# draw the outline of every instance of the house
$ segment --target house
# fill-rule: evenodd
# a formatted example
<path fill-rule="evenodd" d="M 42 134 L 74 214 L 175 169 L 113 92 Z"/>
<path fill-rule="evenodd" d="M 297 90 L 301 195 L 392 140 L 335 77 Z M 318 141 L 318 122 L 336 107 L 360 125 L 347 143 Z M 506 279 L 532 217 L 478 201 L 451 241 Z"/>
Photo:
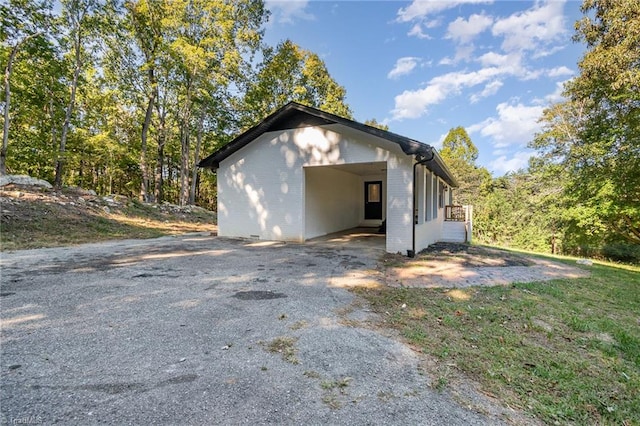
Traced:
<path fill-rule="evenodd" d="M 450 212 L 451 218 L 460 218 L 460 210 L 450 206 L 453 188 L 457 187 L 456 180 L 435 150 L 429 145 L 291 101 L 202 161 L 197 166 L 217 171 L 218 209 L 218 234 L 222 236 L 303 242 L 312 238 L 356 227 L 379 227 L 386 219 L 386 251 L 412 255 L 438 240 L 467 241 L 470 235 L 469 222 L 455 222 L 457 227 L 445 226 L 445 212 Z"/>

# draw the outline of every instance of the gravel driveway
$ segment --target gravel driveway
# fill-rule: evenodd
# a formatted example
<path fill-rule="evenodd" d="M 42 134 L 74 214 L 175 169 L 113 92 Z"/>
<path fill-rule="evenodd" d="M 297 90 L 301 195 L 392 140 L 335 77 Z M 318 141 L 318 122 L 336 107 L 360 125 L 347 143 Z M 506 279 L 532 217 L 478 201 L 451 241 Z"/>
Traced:
<path fill-rule="evenodd" d="M 56 424 L 415 424 L 452 425 L 493 424 L 499 422 L 459 406 L 446 394 L 430 389 L 428 377 L 420 372 L 418 357 L 407 347 L 358 324 L 371 316 L 343 286 L 371 282 L 379 251 L 335 246 L 257 243 L 198 235 L 102 243 L 66 248 L 31 250 L 2 254 L 1 424 L 29 423 Z"/>

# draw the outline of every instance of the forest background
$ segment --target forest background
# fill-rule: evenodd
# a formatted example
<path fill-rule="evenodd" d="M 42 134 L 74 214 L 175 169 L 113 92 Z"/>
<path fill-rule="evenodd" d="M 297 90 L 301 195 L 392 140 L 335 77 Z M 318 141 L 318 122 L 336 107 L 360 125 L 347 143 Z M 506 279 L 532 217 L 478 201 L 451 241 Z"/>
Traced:
<path fill-rule="evenodd" d="M 214 210 L 216 205 L 216 175 L 196 169 L 199 160 L 291 99 L 351 119 L 353 114 L 346 102 L 346 90 L 332 78 L 322 58 L 286 39 L 275 46 L 265 45 L 263 37 L 269 14 L 262 0 L 209 1 L 201 0 L 60 0 L 11 0 L 0 6 L 1 40 L 0 63 L 4 71 L 2 149 L 0 153 L 0 174 L 25 174 L 50 181 L 56 186 L 79 186 L 104 194 L 122 194 L 150 203 L 196 204 Z M 575 24 L 574 42 L 585 44 L 585 53 L 578 64 L 579 74 L 564 86 L 564 100 L 547 108 L 541 118 L 543 129 L 529 144 L 538 152 L 527 169 L 496 178 L 475 163 L 479 152 L 462 126 L 450 130 L 440 152 L 460 182 L 454 203 L 474 205 L 474 242 L 540 251 L 606 258 L 628 262 L 640 263 L 640 0 L 583 0 L 583 18 Z M 381 127 L 373 117 L 365 123 Z"/>

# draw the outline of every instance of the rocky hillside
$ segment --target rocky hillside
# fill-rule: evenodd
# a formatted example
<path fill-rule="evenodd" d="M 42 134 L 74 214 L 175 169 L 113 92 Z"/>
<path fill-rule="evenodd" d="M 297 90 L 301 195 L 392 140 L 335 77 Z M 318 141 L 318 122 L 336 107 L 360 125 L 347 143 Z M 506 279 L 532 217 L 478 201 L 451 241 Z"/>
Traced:
<path fill-rule="evenodd" d="M 118 195 L 98 196 L 94 191 L 77 188 L 66 188 L 57 192 L 45 181 L 9 178 L 3 176 L 0 182 L 0 203 L 1 209 L 0 232 L 0 246 L 2 250 L 10 250 L 68 245 L 112 239 L 133 238 L 148 238 L 179 233 L 204 231 L 215 232 L 216 217 L 214 213 L 196 206 L 178 206 L 166 203 L 160 204 L 147 204 Z"/>

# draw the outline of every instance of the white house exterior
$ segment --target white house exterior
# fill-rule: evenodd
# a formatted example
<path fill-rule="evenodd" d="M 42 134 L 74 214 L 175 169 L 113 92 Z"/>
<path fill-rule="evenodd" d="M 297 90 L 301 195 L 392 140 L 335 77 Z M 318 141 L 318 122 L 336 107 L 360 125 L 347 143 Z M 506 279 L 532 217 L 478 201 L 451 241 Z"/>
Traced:
<path fill-rule="evenodd" d="M 379 227 L 386 218 L 386 251 L 412 254 L 443 238 L 445 205 L 450 204 L 452 188 L 457 186 L 457 182 L 433 148 L 425 144 L 292 102 L 279 109 L 259 124 L 200 162 L 199 166 L 217 170 L 218 208 L 218 232 L 220 236 L 301 242 L 316 237 L 352 228 L 366 226 Z"/>

